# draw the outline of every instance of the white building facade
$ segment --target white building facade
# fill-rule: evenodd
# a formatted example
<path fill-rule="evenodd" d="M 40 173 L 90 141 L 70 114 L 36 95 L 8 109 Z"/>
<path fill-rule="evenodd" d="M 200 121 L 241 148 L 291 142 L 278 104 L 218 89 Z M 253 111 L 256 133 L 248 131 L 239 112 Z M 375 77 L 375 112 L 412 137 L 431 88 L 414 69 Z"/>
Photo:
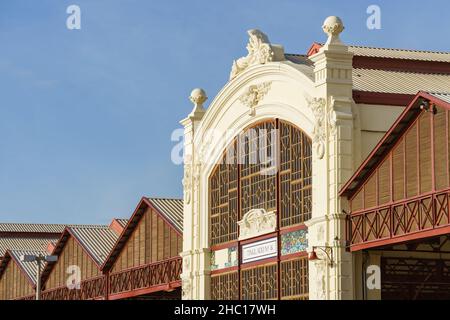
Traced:
<path fill-rule="evenodd" d="M 383 103 L 383 98 L 366 93 L 379 90 L 370 88 L 373 70 L 366 68 L 355 68 L 355 55 L 365 56 L 367 52 L 345 45 L 338 36 L 345 29 L 339 17 L 329 17 L 324 22 L 323 29 L 327 36 L 326 44 L 313 46 L 307 55 L 286 54 L 282 46 L 271 43 L 266 35 L 258 30 L 249 30 L 248 54 L 233 63 L 229 81 L 205 109 L 204 104 L 207 98 L 203 90 L 195 89 L 190 96 L 195 109 L 181 122 L 185 129 L 183 252 L 182 286 L 184 299 L 356 299 L 361 297 L 358 253 L 352 253 L 348 248 L 348 214 L 350 210 L 347 200 L 339 196 L 340 189 L 351 177 L 357 168 L 404 109 L 401 103 Z M 412 92 L 386 92 L 387 95 L 413 94 L 416 88 L 411 88 Z"/>

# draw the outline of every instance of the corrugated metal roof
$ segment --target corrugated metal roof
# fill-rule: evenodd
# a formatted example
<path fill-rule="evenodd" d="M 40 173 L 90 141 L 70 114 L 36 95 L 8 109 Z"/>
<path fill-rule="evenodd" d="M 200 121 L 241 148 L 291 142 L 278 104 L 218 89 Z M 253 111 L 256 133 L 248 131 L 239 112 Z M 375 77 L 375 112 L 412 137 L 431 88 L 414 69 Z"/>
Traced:
<path fill-rule="evenodd" d="M 90 225 L 76 225 L 68 224 L 70 225 L 64 224 L 46 224 L 24 223 L 0 223 L 0 233 L 62 233 L 66 226 L 77 227 L 92 226 Z"/>
<path fill-rule="evenodd" d="M 419 91 L 445 92 L 449 90 L 450 86 L 450 75 L 440 74 L 429 74 L 405 72 L 392 71 L 369 69 L 363 69 L 355 68 L 353 71 L 353 90 L 363 91 L 378 92 L 404 94 L 410 94 L 414 95 Z"/>
<path fill-rule="evenodd" d="M 34 256 L 43 255 L 41 256 L 49 255 L 44 251 L 37 251 L 25 250 L 27 251 L 19 250 L 10 250 L 10 252 L 13 257 L 22 269 L 23 269 L 34 285 L 36 285 L 37 263 L 38 262 L 25 262 L 21 261 L 20 257 L 23 255 L 36 255 Z M 42 266 L 41 271 L 41 273 L 44 268 L 44 266 Z"/>
<path fill-rule="evenodd" d="M 431 95 L 441 100 L 450 104 L 450 92 L 442 93 L 441 91 L 440 93 L 436 92 L 427 92 Z M 449 87 L 448 89 L 450 89 Z"/>
<path fill-rule="evenodd" d="M 88 252 L 91 256 L 98 264 L 98 265 L 102 265 L 109 254 L 118 238 L 118 235 L 107 226 L 87 226 L 82 227 L 69 227 L 71 232 Z"/>
<path fill-rule="evenodd" d="M 7 249 L 12 250 L 46 250 L 47 246 L 48 246 L 49 242 L 54 242 L 58 241 L 59 237 L 40 237 L 42 238 L 34 237 L 31 238 L 27 237 L 0 237 L 0 256 L 4 255 Z"/>
<path fill-rule="evenodd" d="M 21 223 L 0 223 L 0 232 L 9 232 L 32 233 L 62 233 L 66 225 L 62 224 L 43 224 Z"/>
<path fill-rule="evenodd" d="M 360 46 L 349 46 L 349 51 L 353 52 L 356 56 L 376 57 L 383 58 L 404 59 L 409 60 L 432 61 L 439 62 L 450 62 L 450 52 L 441 52 L 427 51 L 411 50 L 388 48 L 383 48 Z"/>
<path fill-rule="evenodd" d="M 377 167 L 385 157 L 387 153 L 391 151 L 398 141 L 399 137 L 405 133 L 405 131 L 421 113 L 420 107 L 422 98 L 427 100 L 444 108 L 450 111 L 450 93 L 446 92 L 442 93 L 430 93 L 422 91 L 418 92 L 394 123 L 381 139 L 372 151 L 341 189 L 339 195 L 351 198 L 354 194 L 369 177 L 375 167 Z"/>
<path fill-rule="evenodd" d="M 128 222 L 129 220 L 130 219 L 119 218 L 114 219 L 118 222 L 120 226 L 124 228 Z"/>
<path fill-rule="evenodd" d="M 178 229 L 178 231 L 183 232 L 183 199 L 153 198 L 147 198 L 150 203 L 162 214 L 172 223 L 172 225 Z"/>

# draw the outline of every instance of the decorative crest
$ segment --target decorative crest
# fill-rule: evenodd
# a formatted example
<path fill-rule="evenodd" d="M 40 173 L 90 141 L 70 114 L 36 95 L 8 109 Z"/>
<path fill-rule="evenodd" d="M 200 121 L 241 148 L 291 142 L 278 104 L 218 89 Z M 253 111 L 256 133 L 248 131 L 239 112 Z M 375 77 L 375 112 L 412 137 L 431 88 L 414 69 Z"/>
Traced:
<path fill-rule="evenodd" d="M 284 50 L 282 46 L 270 44 L 269 40 L 266 34 L 256 29 L 252 29 L 247 32 L 249 36 L 249 41 L 246 47 L 248 52 L 247 56 L 239 58 L 233 62 L 232 69 L 230 75 L 230 80 L 234 79 L 237 75 L 243 71 L 248 67 L 252 65 L 263 64 L 274 61 L 284 61 Z"/>
<path fill-rule="evenodd" d="M 276 227 L 276 215 L 274 211 L 268 212 L 264 209 L 253 209 L 245 213 L 241 221 L 237 221 L 240 228 L 239 239 L 240 240 L 246 239 L 269 233 L 275 231 Z"/>

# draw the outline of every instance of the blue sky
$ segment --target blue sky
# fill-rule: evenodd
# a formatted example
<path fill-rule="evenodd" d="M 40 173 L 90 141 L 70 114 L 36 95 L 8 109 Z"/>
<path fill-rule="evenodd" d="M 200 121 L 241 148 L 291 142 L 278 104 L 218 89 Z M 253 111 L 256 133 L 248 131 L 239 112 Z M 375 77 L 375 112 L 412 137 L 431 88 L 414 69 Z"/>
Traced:
<path fill-rule="evenodd" d="M 169 154 L 174 143 L 169 139 L 173 130 L 181 126 L 177 123 L 190 112 L 192 106 L 187 98 L 192 88 L 201 87 L 207 91 L 210 101 L 227 81 L 232 60 L 245 54 L 246 30 L 257 27 L 267 33 L 272 42 L 283 44 L 287 53 L 304 53 L 312 42 L 326 40 L 320 26 L 326 16 L 337 15 L 343 19 L 346 29 L 342 35 L 343 41 L 350 44 L 446 51 L 450 51 L 449 42 L 450 21 L 441 17 L 450 11 L 449 1 L 393 1 L 304 1 L 224 0 L 220 1 L 74 0 L 1 0 L 0 5 L 0 222 L 108 223 L 112 217 L 129 217 L 142 196 L 180 197 L 182 193 L 181 180 L 183 167 L 172 164 Z M 382 30 L 366 29 L 366 9 L 372 3 L 381 7 Z M 66 25 L 66 9 L 71 3 L 81 7 L 81 30 L 67 30 Z"/>

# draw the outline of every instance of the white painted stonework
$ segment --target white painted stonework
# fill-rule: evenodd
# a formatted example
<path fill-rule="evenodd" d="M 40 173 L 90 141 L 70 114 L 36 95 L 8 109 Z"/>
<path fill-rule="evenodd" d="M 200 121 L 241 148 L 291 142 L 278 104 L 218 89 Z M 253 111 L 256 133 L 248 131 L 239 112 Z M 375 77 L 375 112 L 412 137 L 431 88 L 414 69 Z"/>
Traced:
<path fill-rule="evenodd" d="M 193 91 L 191 100 L 195 103 L 194 110 L 181 122 L 185 128 L 185 170 L 183 182 L 185 198 L 184 210 L 183 263 L 182 283 L 183 287 L 183 299 L 208 299 L 210 295 L 210 259 L 208 178 L 224 149 L 238 133 L 250 125 L 265 119 L 277 118 L 288 121 L 304 131 L 313 140 L 312 217 L 308 222 L 308 246 L 329 246 L 333 248 L 334 266 L 323 263 L 309 263 L 309 277 L 310 299 L 354 299 L 353 256 L 345 250 L 345 215 L 342 211 L 347 209 L 347 203 L 339 198 L 338 191 L 351 175 L 361 160 L 361 151 L 364 145 L 361 127 L 366 120 L 352 98 L 352 55 L 338 37 L 343 28 L 342 22 L 337 18 L 328 18 L 323 27 L 328 36 L 327 42 L 318 53 L 310 57 L 314 65 L 314 72 L 300 64 L 296 64 L 284 59 L 281 46 L 272 45 L 264 34 L 256 30 L 249 31 L 248 55 L 234 62 L 230 80 L 211 102 L 206 110 L 202 107 L 207 97 L 203 91 Z M 274 226 L 269 225 L 259 231 L 255 223 L 248 223 L 249 217 L 259 219 L 253 211 L 240 221 L 241 239 L 265 233 Z M 209 133 L 211 129 L 221 132 L 234 132 L 223 137 L 225 143 L 218 145 Z M 380 119 L 370 125 L 385 129 L 385 122 Z M 272 213 L 261 213 L 270 221 Z"/>
<path fill-rule="evenodd" d="M 244 215 L 241 221 L 238 221 L 239 229 L 239 240 L 243 240 L 255 237 L 266 234 L 272 232 L 276 231 L 277 217 L 275 211 L 267 212 L 263 209 L 252 209 Z"/>

